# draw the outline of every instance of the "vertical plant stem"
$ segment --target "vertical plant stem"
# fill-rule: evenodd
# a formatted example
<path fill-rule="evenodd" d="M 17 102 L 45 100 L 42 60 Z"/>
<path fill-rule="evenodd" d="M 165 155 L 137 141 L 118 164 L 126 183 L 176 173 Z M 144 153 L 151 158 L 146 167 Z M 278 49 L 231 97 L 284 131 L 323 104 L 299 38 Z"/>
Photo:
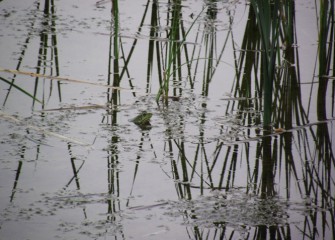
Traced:
<path fill-rule="evenodd" d="M 181 49 L 184 45 L 187 36 L 193 27 L 195 23 L 202 13 L 206 8 L 203 9 L 194 20 L 186 33 L 182 33 L 183 38 L 180 41 L 179 36 L 180 27 L 179 27 L 181 20 L 181 2 L 176 0 L 173 4 L 173 10 L 171 20 L 171 31 L 169 34 L 169 43 L 167 51 L 167 57 L 165 70 L 162 84 L 160 84 L 160 88 L 156 97 L 157 103 L 163 94 L 163 96 L 166 105 L 167 104 L 167 100 L 169 89 L 169 85 L 170 77 L 174 75 L 176 70 L 180 70 L 181 66 L 175 66 L 177 58 L 180 58 Z"/>
<path fill-rule="evenodd" d="M 276 54 L 278 50 L 277 47 L 279 26 L 278 25 L 278 14 L 279 0 L 275 0 L 273 4 L 266 0 L 251 0 L 251 3 L 256 15 L 258 27 L 261 37 L 262 48 L 261 73 L 261 79 L 263 79 L 263 90 L 264 112 L 263 123 L 264 127 L 269 128 L 271 123 L 272 107 L 272 97 L 273 85 L 275 74 L 275 66 Z"/>
<path fill-rule="evenodd" d="M 328 83 L 328 78 L 326 77 L 329 73 L 331 65 L 332 53 L 332 44 L 328 44 L 334 41 L 334 5 L 332 0 L 330 5 L 328 0 L 320 0 L 320 10 L 319 33 L 319 42 L 318 40 L 319 48 L 319 79 L 318 98 L 317 111 L 319 120 L 323 120 L 327 118 L 326 109 L 326 95 Z"/>
<path fill-rule="evenodd" d="M 119 46 L 118 42 L 119 38 L 119 15 L 118 4 L 118 0 L 113 0 L 113 8 L 112 8 L 114 20 L 114 32 L 113 37 L 114 35 L 113 48 L 113 58 L 114 56 L 113 65 L 113 86 L 118 87 L 119 87 L 120 83 L 119 78 Z"/>

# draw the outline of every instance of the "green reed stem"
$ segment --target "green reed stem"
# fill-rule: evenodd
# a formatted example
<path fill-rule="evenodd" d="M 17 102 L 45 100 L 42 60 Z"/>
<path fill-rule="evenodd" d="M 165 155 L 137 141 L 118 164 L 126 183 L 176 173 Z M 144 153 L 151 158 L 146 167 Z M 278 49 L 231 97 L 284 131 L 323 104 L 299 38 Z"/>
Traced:
<path fill-rule="evenodd" d="M 15 88 L 26 95 L 33 99 L 34 101 L 38 101 L 36 102 L 42 103 L 41 101 L 31 94 L 22 88 L 14 84 L 13 82 L 9 81 L 6 79 L 2 77 L 0 77 L 0 80 L 4 82 L 5 82 L 11 86 L 9 87 L 13 87 Z"/>
<path fill-rule="evenodd" d="M 318 115 L 318 119 L 323 120 L 327 118 L 326 109 L 326 95 L 328 84 L 328 78 L 324 76 L 328 76 L 331 70 L 333 58 L 333 48 L 332 50 L 334 39 L 334 1 L 320 0 L 320 8 L 319 31 L 318 47 L 319 55 L 319 76 L 318 99 L 317 109 Z"/>
<path fill-rule="evenodd" d="M 164 73 L 163 83 L 161 85 L 156 97 L 156 101 L 158 102 L 162 95 L 166 101 L 168 96 L 169 88 L 170 77 L 171 77 L 173 72 L 172 69 L 174 67 L 177 69 L 179 69 L 175 67 L 177 57 L 180 57 L 180 52 L 181 54 L 180 48 L 185 45 L 184 44 L 188 35 L 196 22 L 202 13 L 206 8 L 202 9 L 202 10 L 197 16 L 194 20 L 186 33 L 182 35 L 183 37 L 181 42 L 178 38 L 175 37 L 179 36 L 180 13 L 180 9 L 181 7 L 179 3 L 175 8 L 173 13 L 171 27 L 170 39 L 170 43 L 168 51 L 167 61 L 167 65 L 166 69 Z"/>
<path fill-rule="evenodd" d="M 258 28 L 261 36 L 262 50 L 261 71 L 263 82 L 263 88 L 264 114 L 263 125 L 268 127 L 271 123 L 272 107 L 272 97 L 273 85 L 275 74 L 275 66 L 276 54 L 278 50 L 278 45 L 279 21 L 278 14 L 279 4 L 279 0 L 275 0 L 272 4 L 267 0 L 251 0 L 251 4 L 255 12 L 258 24 Z"/>
<path fill-rule="evenodd" d="M 113 51 L 114 58 L 113 65 L 113 75 L 114 77 L 113 82 L 113 86 L 118 87 L 119 87 L 120 83 L 119 76 L 119 34 L 119 15 L 118 0 L 113 0 L 113 5 L 112 9 L 114 20 L 114 32 Z"/>

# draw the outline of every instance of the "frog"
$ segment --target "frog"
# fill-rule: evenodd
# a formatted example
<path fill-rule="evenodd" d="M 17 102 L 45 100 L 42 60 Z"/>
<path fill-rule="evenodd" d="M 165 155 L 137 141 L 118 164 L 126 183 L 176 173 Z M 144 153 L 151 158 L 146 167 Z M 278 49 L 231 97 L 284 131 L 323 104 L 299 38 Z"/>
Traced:
<path fill-rule="evenodd" d="M 152 118 L 152 113 L 144 111 L 144 112 L 141 113 L 133 119 L 130 121 L 133 122 L 137 125 L 142 128 L 146 128 L 151 125 L 150 122 L 151 116 Z"/>

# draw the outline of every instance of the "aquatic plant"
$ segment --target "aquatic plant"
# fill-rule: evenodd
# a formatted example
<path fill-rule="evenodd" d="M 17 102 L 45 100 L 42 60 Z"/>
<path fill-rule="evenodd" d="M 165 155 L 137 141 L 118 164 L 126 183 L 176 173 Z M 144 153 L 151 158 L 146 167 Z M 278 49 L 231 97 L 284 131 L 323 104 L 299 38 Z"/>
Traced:
<path fill-rule="evenodd" d="M 24 89 L 14 83 L 15 76 L 12 80 L 13 81 L 8 80 L 3 77 L 0 77 L 0 80 L 8 84 L 9 86 L 9 88 L 8 93 L 10 92 L 12 87 L 13 87 L 21 92 L 26 95 L 33 99 L 33 101 L 38 101 L 36 102 L 43 103 L 40 100 Z M 7 95 L 4 101 L 3 105 L 5 105 L 9 95 L 7 94 Z"/>
<path fill-rule="evenodd" d="M 177 194 L 177 209 L 185 221 L 188 237 L 197 239 L 240 238 L 242 231 L 244 239 L 291 238 L 291 231 L 300 231 L 300 235 L 317 237 L 334 231 L 334 199 L 331 194 L 334 187 L 332 176 L 335 164 L 332 142 L 332 130 L 327 128 L 328 121 L 311 123 L 302 103 L 297 42 L 295 28 L 294 1 L 267 2 L 254 0 L 250 8 L 241 47 L 230 30 L 224 31 L 225 38 L 220 38 L 213 24 L 219 11 L 215 7 L 216 1 L 206 1 L 206 15 L 200 23 L 192 49 L 186 46 L 186 37 L 191 36 L 183 24 L 181 1 L 172 1 L 167 11 L 161 11 L 158 0 L 147 1 L 137 34 L 141 32 L 150 6 L 151 8 L 147 69 L 143 87 L 146 100 L 151 100 L 151 82 L 158 73 L 159 95 L 157 101 L 162 99 L 166 104 L 170 93 L 184 97 L 180 102 L 169 102 L 169 108 L 152 110 L 156 128 L 150 132 L 142 129 L 131 133 L 132 125 L 124 121 L 117 122 L 117 116 L 133 117 L 131 111 L 139 108 L 122 103 L 120 87 L 122 76 L 127 76 L 132 89 L 130 65 L 131 60 L 136 63 L 139 59 L 132 59 L 138 38 L 134 37 L 127 56 L 124 51 L 126 47 L 120 33 L 118 1 L 113 0 L 109 43 L 108 68 L 108 85 L 102 85 L 109 89 L 107 101 L 115 104 L 112 109 L 103 106 L 106 111 L 104 118 L 112 117 L 112 122 L 103 122 L 94 134 L 106 147 L 92 150 L 107 160 L 102 163 L 93 158 L 90 166 L 98 166 L 107 173 L 104 179 L 109 196 L 93 200 L 94 208 L 98 204 L 108 207 L 92 222 L 99 222 L 99 230 L 107 232 L 117 224 L 117 229 L 122 228 L 121 233 L 114 232 L 113 236 L 123 237 L 129 233 L 123 226 L 123 216 L 130 208 L 135 215 L 137 209 L 131 209 L 132 203 L 137 204 L 138 196 L 145 187 L 142 180 L 153 182 L 154 176 L 149 177 L 142 172 L 156 162 L 164 175 L 164 183 L 176 186 L 169 194 Z M 227 42 L 233 42 L 236 74 L 231 96 L 225 99 L 214 99 L 219 106 L 211 109 L 211 83 L 216 80 L 214 74 L 221 61 Z M 327 68 L 321 71 L 319 80 L 330 79 L 332 71 L 333 48 L 331 7 L 322 6 L 326 16 L 320 23 L 326 26 L 320 30 L 319 61 L 325 63 Z M 80 183 L 89 182 L 92 173 L 79 175 L 82 165 L 76 166 L 76 148 L 72 148 L 72 140 L 61 138 L 66 142 L 73 175 L 63 189 L 73 187 L 80 190 Z M 270 220 L 290 220 L 288 213 L 276 210 L 296 208 L 290 201 L 292 195 L 302 202 L 297 206 L 303 208 L 304 223 L 295 225 Z M 24 164 L 35 144 L 25 146 L 20 143 L 18 163 L 11 200 L 19 187 L 19 176 L 25 171 Z M 185 88 L 177 86 L 184 80 L 186 75 L 191 90 L 201 92 L 192 99 L 187 99 L 188 95 L 182 95 Z M 271 125 L 286 128 L 281 132 L 261 131 L 263 103 L 264 107 L 263 124 L 265 128 Z M 60 81 L 71 80 L 34 73 L 25 72 L 26 76 Z M 85 211 L 85 229 L 94 211 Z M 68 205 L 72 209 L 88 203 L 72 201 Z M 326 95 L 328 91 L 320 84 L 319 96 Z M 221 122 L 213 120 L 217 114 L 229 120 Z M 43 158 L 45 154 L 37 144 L 37 155 Z M 320 98 L 320 104 L 327 105 L 328 96 Z M 322 108 L 317 117 L 324 119 L 326 113 Z M 180 110 L 174 106 L 184 107 L 190 105 L 197 107 Z M 168 27 L 163 33 L 156 30 L 163 25 Z M 136 103 L 143 101 L 132 91 Z M 246 216 L 251 218 L 236 218 L 232 225 L 232 217 Z M 160 22 L 167 15 L 167 25 Z M 139 107 L 151 108 L 147 102 Z M 261 215 L 255 223 L 255 212 Z M 226 87 L 225 83 L 219 78 L 222 88 Z M 162 142 L 151 142 L 151 137 Z M 127 218 L 126 222 L 131 224 L 132 218 Z M 236 199 L 236 189 L 241 194 Z M 207 25 L 204 33 L 202 24 Z M 75 110 L 69 107 L 61 110 Z M 85 125 L 85 132 L 91 128 Z M 22 197 L 24 192 L 17 191 Z M 196 202 L 200 197 L 204 201 Z M 128 142 L 130 134 L 132 143 Z M 82 85 L 89 83 L 82 81 Z"/>
<path fill-rule="evenodd" d="M 251 0 L 251 4 L 256 16 L 257 20 L 257 25 L 259 30 L 261 42 L 262 51 L 261 70 L 261 77 L 263 80 L 263 88 L 264 116 L 263 123 L 265 127 L 269 127 L 271 123 L 272 104 L 273 84 L 275 76 L 275 64 L 276 56 L 278 49 L 279 18 L 278 15 L 279 2 L 280 1 L 276 0 L 272 2 L 267 0 Z"/>
<path fill-rule="evenodd" d="M 181 63 L 181 51 L 183 47 L 186 49 L 185 43 L 188 35 L 197 21 L 201 15 L 205 8 L 195 17 L 187 31 L 184 30 L 183 25 L 181 25 L 182 10 L 180 1 L 176 1 L 172 3 L 172 14 L 170 22 L 171 26 L 171 29 L 169 33 L 168 32 L 169 40 L 167 44 L 166 53 L 167 51 L 165 64 L 163 72 L 163 80 L 160 84 L 160 87 L 156 97 L 156 101 L 158 102 L 162 96 L 165 104 L 168 104 L 169 87 L 171 76 L 174 80 L 176 77 L 176 73 L 178 72 L 181 78 L 181 68 L 185 63 Z M 185 50 L 186 55 L 187 57 L 187 50 Z"/>
<path fill-rule="evenodd" d="M 36 72 L 34 73 L 35 79 L 35 83 L 33 87 L 33 92 L 31 93 L 15 84 L 17 74 L 14 74 L 10 81 L 3 78 L 1 80 L 10 84 L 3 104 L 5 105 L 12 89 L 15 88 L 29 97 L 33 100 L 32 104 L 34 108 L 35 102 L 41 103 L 43 108 L 46 101 L 50 98 L 53 91 L 53 82 L 49 81 L 49 93 L 47 93 L 44 83 L 40 78 L 40 74 L 47 74 L 48 71 L 52 75 L 59 76 L 60 72 L 59 67 L 59 61 L 57 41 L 56 13 L 54 1 L 50 0 L 46 0 L 44 3 L 43 10 L 45 17 L 41 23 L 43 28 L 39 29 L 39 37 L 40 41 L 37 53 Z M 33 38 L 35 21 L 32 21 L 31 25 L 29 26 L 27 36 L 24 42 L 15 70 L 20 72 L 21 64 L 24 62 L 26 53 L 30 40 Z M 57 81 L 58 97 L 59 101 L 62 101 L 61 90 L 61 86 L 59 81 Z M 38 90 L 42 83 L 42 97 L 38 97 Z M 36 5 L 36 11 L 38 11 L 42 4 L 38 3 Z M 53 63 L 50 68 L 50 62 Z M 38 99 L 42 98 L 42 100 Z"/>
<path fill-rule="evenodd" d="M 318 116 L 319 120 L 327 119 L 326 108 L 326 95 L 328 84 L 328 78 L 332 78 L 335 76 L 334 69 L 335 64 L 334 57 L 334 52 L 335 48 L 334 43 L 335 28 L 334 19 L 335 19 L 334 12 L 334 1 L 320 0 L 319 18 L 318 19 L 319 23 L 318 46 L 318 56 L 319 64 L 318 74 L 319 78 L 318 97 Z M 331 105 L 334 112 L 334 100 Z M 335 94 L 333 89 L 333 100 Z"/>

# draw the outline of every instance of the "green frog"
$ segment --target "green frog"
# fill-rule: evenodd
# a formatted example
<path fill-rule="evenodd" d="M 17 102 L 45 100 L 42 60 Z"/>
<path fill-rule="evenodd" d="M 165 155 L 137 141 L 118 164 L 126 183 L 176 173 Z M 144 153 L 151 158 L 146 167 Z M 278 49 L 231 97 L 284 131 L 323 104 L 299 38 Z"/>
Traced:
<path fill-rule="evenodd" d="M 141 113 L 133 119 L 131 121 L 135 123 L 137 125 L 142 128 L 146 128 L 146 127 L 150 126 L 150 120 L 152 116 L 152 113 L 144 111 L 144 112 Z"/>

